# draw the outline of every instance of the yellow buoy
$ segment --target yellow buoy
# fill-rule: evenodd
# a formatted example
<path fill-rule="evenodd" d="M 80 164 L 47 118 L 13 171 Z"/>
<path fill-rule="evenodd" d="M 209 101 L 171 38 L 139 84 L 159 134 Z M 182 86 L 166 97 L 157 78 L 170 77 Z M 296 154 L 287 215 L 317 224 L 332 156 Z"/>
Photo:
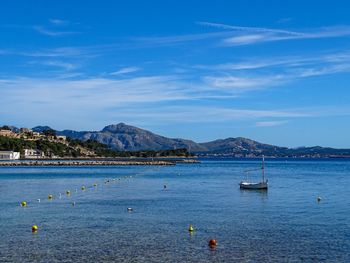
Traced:
<path fill-rule="evenodd" d="M 192 225 L 193 224 L 190 224 L 188 230 L 189 232 L 193 232 L 194 230 L 194 229 Z"/>
<path fill-rule="evenodd" d="M 70 195 L 71 194 L 70 190 L 67 190 L 66 193 L 68 195 Z"/>
<path fill-rule="evenodd" d="M 20 207 L 26 207 L 27 206 L 27 202 L 23 201 L 23 203 L 22 201 L 20 205 L 22 206 Z"/>
<path fill-rule="evenodd" d="M 86 189 L 85 186 L 82 186 L 81 189 L 83 191 Z"/>
<path fill-rule="evenodd" d="M 52 200 L 53 199 L 53 195 L 51 194 L 49 194 L 48 197 L 49 200 Z"/>
<path fill-rule="evenodd" d="M 38 226 L 37 225 L 33 225 L 32 228 L 32 232 L 37 232 L 38 230 Z"/>

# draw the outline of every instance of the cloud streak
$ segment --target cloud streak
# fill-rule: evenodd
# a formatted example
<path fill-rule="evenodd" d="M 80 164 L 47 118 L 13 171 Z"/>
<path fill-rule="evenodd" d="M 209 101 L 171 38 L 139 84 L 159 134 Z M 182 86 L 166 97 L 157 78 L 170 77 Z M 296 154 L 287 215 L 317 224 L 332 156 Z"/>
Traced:
<path fill-rule="evenodd" d="M 71 31 L 60 31 L 50 30 L 42 26 L 33 26 L 33 29 L 39 33 L 48 36 L 55 37 L 71 35 L 79 34 L 81 32 Z"/>
<path fill-rule="evenodd" d="M 284 120 L 282 121 L 264 121 L 256 122 L 256 127 L 271 127 L 280 126 L 289 122 Z"/>
<path fill-rule="evenodd" d="M 54 25 L 59 26 L 64 26 L 69 24 L 70 22 L 68 20 L 56 19 L 49 19 L 49 22 Z"/>
<path fill-rule="evenodd" d="M 228 25 L 218 23 L 202 22 L 198 22 L 198 24 L 211 27 L 227 30 L 234 34 L 234 32 L 238 35 L 231 36 L 226 38 L 222 40 L 222 44 L 228 46 L 248 45 L 252 44 L 277 41 L 311 39 L 332 38 L 339 37 L 343 37 L 350 36 L 350 26 L 336 26 L 317 28 L 312 29 L 302 32 L 293 31 L 280 29 L 276 29 L 257 27 L 244 27 L 240 26 Z"/>
<path fill-rule="evenodd" d="M 110 73 L 110 75 L 114 75 L 114 76 L 127 74 L 130 73 L 136 72 L 140 70 L 142 70 L 138 67 L 124 67 L 126 68 L 122 68 L 117 71 Z"/>

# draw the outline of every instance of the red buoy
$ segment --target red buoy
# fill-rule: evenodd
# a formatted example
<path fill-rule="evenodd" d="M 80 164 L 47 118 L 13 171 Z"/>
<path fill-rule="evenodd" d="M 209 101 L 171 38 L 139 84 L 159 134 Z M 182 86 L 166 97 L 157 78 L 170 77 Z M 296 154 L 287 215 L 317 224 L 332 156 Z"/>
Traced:
<path fill-rule="evenodd" d="M 217 245 L 217 241 L 214 239 L 210 239 L 208 245 L 212 248 L 216 247 Z"/>

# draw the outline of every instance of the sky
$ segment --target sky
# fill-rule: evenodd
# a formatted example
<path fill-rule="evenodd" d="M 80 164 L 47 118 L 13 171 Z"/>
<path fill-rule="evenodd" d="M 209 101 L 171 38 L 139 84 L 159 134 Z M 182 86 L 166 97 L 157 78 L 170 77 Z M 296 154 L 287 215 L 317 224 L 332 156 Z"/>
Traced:
<path fill-rule="evenodd" d="M 77 0 L 73 1 L 1 0 L 0 5 L 0 125 L 13 125 L 19 127 L 33 127 L 37 125 L 47 125 L 57 130 L 69 129 L 80 130 L 100 130 L 107 125 L 123 122 L 169 137 L 190 139 L 199 142 L 230 137 L 245 137 L 269 144 L 291 147 L 320 145 L 341 148 L 350 148 L 350 30 L 349 1 L 236 1 L 181 1 L 137 1 Z"/>

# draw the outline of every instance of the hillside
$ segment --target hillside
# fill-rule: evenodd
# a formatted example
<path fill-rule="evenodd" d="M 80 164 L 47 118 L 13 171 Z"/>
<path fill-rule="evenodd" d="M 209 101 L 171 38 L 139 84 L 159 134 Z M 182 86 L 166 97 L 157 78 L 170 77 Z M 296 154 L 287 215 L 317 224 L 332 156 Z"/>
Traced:
<path fill-rule="evenodd" d="M 24 158 L 25 149 L 33 149 L 39 153 L 40 158 L 50 158 L 54 157 L 58 158 L 95 157 L 165 157 L 172 157 L 176 156 L 181 157 L 188 157 L 189 155 L 188 151 L 185 148 L 173 150 L 147 151 L 124 151 L 122 152 L 111 149 L 106 145 L 93 140 L 81 141 L 77 139 L 71 139 L 69 138 L 65 141 L 60 141 L 53 138 L 41 138 L 36 140 L 32 139 L 18 138 L 14 138 L 0 135 L 0 151 L 15 151 L 21 153 L 22 158 Z"/>

